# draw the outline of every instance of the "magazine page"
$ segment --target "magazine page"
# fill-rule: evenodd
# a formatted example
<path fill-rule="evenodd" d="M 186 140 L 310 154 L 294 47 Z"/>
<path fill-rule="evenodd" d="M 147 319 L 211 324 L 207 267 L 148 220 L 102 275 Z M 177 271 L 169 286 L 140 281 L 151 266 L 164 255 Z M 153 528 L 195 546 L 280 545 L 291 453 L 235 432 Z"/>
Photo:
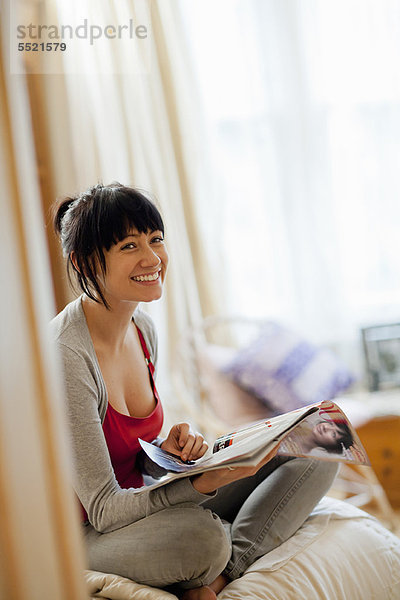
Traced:
<path fill-rule="evenodd" d="M 220 437 L 215 441 L 212 454 L 207 454 L 199 460 L 186 463 L 181 460 L 179 456 L 175 456 L 150 443 L 140 440 L 141 447 L 154 462 L 166 470 L 166 475 L 156 481 L 137 490 L 138 493 L 164 485 L 178 478 L 201 473 L 207 470 L 223 468 L 229 465 L 242 466 L 256 465 L 268 453 L 279 444 L 278 454 L 292 456 L 310 456 L 321 460 L 338 461 L 364 465 L 370 465 L 368 457 L 356 433 L 345 415 L 337 405 L 330 401 L 326 401 L 289 412 L 267 420 L 262 420 Z"/>
<path fill-rule="evenodd" d="M 170 472 L 177 473 L 195 474 L 212 468 L 223 467 L 228 464 L 243 465 L 251 465 L 256 464 L 259 460 L 259 455 L 265 455 L 271 446 L 271 450 L 278 443 L 277 439 L 266 436 L 263 429 L 249 438 L 238 440 L 235 444 L 222 449 L 216 454 L 207 454 L 196 461 L 183 462 L 180 457 L 171 454 L 163 450 L 159 447 L 140 439 L 139 440 L 141 447 L 151 459 L 159 466 Z"/>
<path fill-rule="evenodd" d="M 161 467 L 171 472 L 180 473 L 192 473 L 196 471 L 208 469 L 229 462 L 241 460 L 243 464 L 254 464 L 260 453 L 265 453 L 265 448 L 271 444 L 276 445 L 278 438 L 290 429 L 308 414 L 318 410 L 319 405 L 312 405 L 266 420 L 262 420 L 220 437 L 215 441 L 212 455 L 207 454 L 199 460 L 188 463 L 183 462 L 179 456 L 172 455 L 159 447 L 139 439 L 141 447 L 152 460 Z"/>
<path fill-rule="evenodd" d="M 344 462 L 362 465 L 370 465 L 370 462 L 358 436 L 346 416 L 338 406 L 332 402 L 322 402 L 318 411 L 307 416 L 283 438 L 279 445 L 278 454 L 296 456 L 309 456 L 324 460 Z"/>
<path fill-rule="evenodd" d="M 235 431 L 221 436 L 215 440 L 213 447 L 213 453 L 218 452 L 239 442 L 243 442 L 251 439 L 259 434 L 266 436 L 268 440 L 272 440 L 282 435 L 291 429 L 307 415 L 319 410 L 321 404 L 314 404 L 294 410 L 284 414 L 275 416 L 270 419 L 264 419 L 245 426 Z"/>
<path fill-rule="evenodd" d="M 244 445 L 244 441 L 222 450 L 216 454 L 205 456 L 194 462 L 184 463 L 178 456 L 174 456 L 164 451 L 160 448 L 143 440 L 139 439 L 142 448 L 154 462 L 166 469 L 166 474 L 157 480 L 145 481 L 144 487 L 133 489 L 136 494 L 144 493 L 149 490 L 158 488 L 180 478 L 199 474 L 207 470 L 224 468 L 229 465 L 242 466 L 251 466 L 256 464 L 278 444 L 278 440 L 267 442 L 264 436 L 255 436 Z"/>

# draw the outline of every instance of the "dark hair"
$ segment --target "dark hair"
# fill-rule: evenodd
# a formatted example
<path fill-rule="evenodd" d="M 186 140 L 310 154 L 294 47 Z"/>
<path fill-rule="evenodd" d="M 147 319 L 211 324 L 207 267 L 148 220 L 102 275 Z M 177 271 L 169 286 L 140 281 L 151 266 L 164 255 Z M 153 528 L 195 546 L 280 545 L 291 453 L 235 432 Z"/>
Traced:
<path fill-rule="evenodd" d="M 353 442 L 353 436 L 349 427 L 345 422 L 339 421 L 333 421 L 336 426 L 339 430 L 340 436 L 336 441 L 329 444 L 324 442 L 323 446 L 328 452 L 333 453 L 342 453 L 343 448 L 349 449 Z"/>
<path fill-rule="evenodd" d="M 106 272 L 106 265 L 104 250 L 108 251 L 112 245 L 117 243 L 127 236 L 130 229 L 134 228 L 140 233 L 159 230 L 164 234 L 164 224 L 159 211 L 153 202 L 140 190 L 125 186 L 117 182 L 107 185 L 97 184 L 76 197 L 66 197 L 55 204 L 53 214 L 54 228 L 60 237 L 64 255 L 68 257 L 67 270 L 69 279 L 72 286 L 71 270 L 73 270 L 80 288 L 88 297 L 97 302 L 101 299 L 106 308 L 109 308 L 97 280 L 97 265 L 99 265 L 104 276 Z M 71 259 L 72 252 L 74 253 L 76 267 Z"/>

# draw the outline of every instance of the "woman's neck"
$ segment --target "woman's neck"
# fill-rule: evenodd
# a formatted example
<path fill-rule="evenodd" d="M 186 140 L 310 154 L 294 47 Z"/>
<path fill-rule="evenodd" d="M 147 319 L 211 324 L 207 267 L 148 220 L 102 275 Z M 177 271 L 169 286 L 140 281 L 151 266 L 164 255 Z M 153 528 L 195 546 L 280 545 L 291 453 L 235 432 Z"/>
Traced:
<path fill-rule="evenodd" d="M 95 344 L 106 347 L 108 351 L 115 352 L 122 348 L 127 338 L 128 333 L 131 331 L 132 317 L 138 305 L 136 302 L 121 302 L 117 305 L 110 305 L 110 309 L 106 308 L 103 303 L 98 303 L 84 296 L 82 304 L 90 334 Z"/>

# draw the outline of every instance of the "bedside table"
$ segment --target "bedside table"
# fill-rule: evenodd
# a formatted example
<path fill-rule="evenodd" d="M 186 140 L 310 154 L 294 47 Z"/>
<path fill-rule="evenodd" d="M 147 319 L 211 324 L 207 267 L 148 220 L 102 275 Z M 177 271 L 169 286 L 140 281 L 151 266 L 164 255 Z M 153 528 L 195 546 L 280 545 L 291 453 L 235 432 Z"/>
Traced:
<path fill-rule="evenodd" d="M 370 459 L 372 466 L 379 481 L 384 489 L 393 508 L 400 508 L 400 416 L 377 416 L 367 423 L 356 429 L 362 443 Z"/>

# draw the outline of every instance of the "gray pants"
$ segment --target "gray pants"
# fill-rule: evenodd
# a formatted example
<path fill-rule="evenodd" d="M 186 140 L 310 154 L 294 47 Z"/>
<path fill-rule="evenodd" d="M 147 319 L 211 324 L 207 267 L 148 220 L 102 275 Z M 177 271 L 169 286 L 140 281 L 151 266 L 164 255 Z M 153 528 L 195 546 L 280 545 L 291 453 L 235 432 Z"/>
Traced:
<path fill-rule="evenodd" d="M 118 530 L 103 534 L 97 533 L 91 525 L 84 527 L 90 569 L 114 573 L 151 586 L 163 588 L 172 585 L 176 588 L 187 589 L 209 584 L 222 572 L 231 579 L 239 578 L 256 559 L 275 548 L 294 534 L 332 484 L 338 468 L 336 463 L 300 458 L 275 457 L 254 476 L 232 483 L 218 490 L 217 495 L 201 504 L 184 503 L 158 512 Z"/>

